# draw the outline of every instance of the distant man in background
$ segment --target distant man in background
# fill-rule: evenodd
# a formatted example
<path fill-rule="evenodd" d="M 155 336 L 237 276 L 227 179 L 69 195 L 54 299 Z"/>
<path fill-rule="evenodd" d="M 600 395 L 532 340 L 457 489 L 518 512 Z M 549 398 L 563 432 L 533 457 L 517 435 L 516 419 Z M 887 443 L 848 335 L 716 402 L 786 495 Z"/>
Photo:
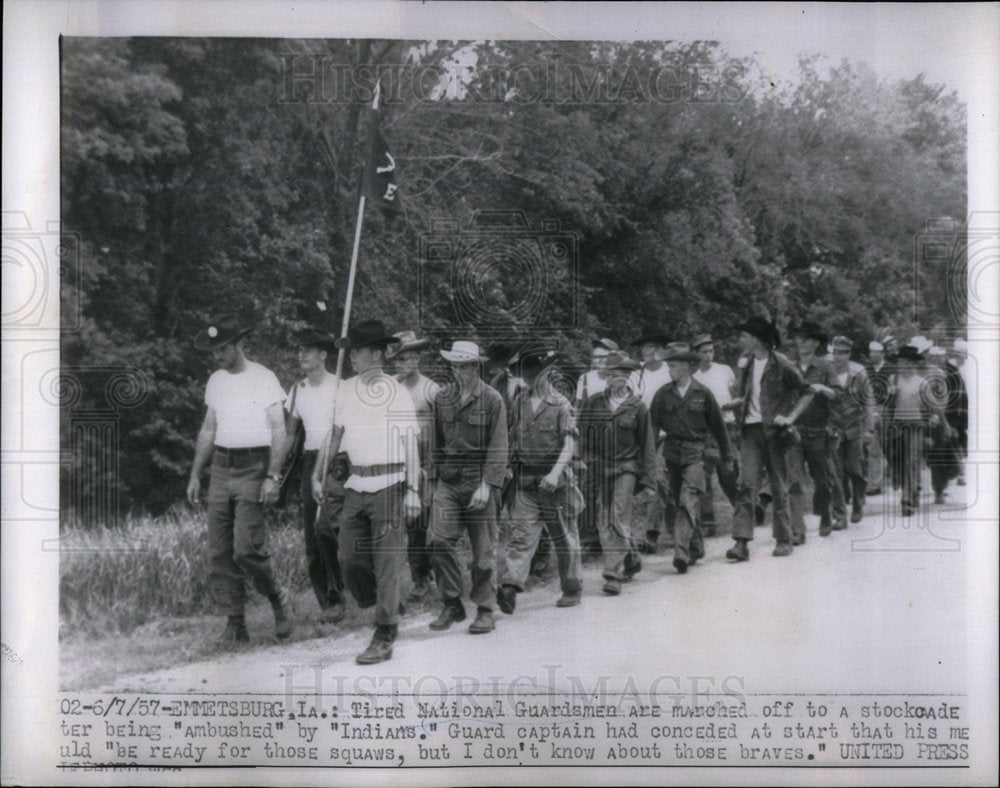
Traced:
<path fill-rule="evenodd" d="M 882 491 L 884 472 L 884 431 L 883 416 L 885 401 L 888 395 L 890 370 L 885 360 L 885 347 L 880 341 L 871 341 L 869 345 L 869 354 L 866 366 L 869 388 L 873 397 L 871 430 L 865 441 L 866 471 L 866 495 L 879 495 Z"/>
<path fill-rule="evenodd" d="M 605 366 L 607 386 L 603 390 L 588 397 L 582 405 L 579 416 L 581 455 L 595 491 L 595 512 L 603 561 L 604 593 L 612 596 L 620 593 L 622 581 L 629 581 L 642 566 L 634 548 L 630 512 L 634 492 L 637 487 L 655 489 L 657 464 L 655 454 L 655 441 L 646 406 L 627 386 L 627 376 L 640 365 L 621 352 L 613 352 L 606 359 Z"/>
<path fill-rule="evenodd" d="M 301 474 L 301 510 L 308 576 L 321 611 L 321 619 L 330 624 L 343 619 L 345 608 L 342 596 L 344 586 L 339 564 L 336 521 L 343 503 L 343 480 L 347 474 L 336 472 L 328 476 L 323 506 L 319 505 L 313 497 L 311 481 L 319 451 L 332 426 L 337 388 L 337 377 L 326 369 L 327 355 L 335 351 L 335 337 L 317 327 L 309 327 L 295 334 L 300 370 L 307 375 L 291 387 L 285 399 L 290 421 L 287 440 L 282 452 L 283 460 L 297 430 L 298 421 L 302 423 L 305 433 Z"/>
<path fill-rule="evenodd" d="M 850 522 L 856 523 L 862 520 L 867 485 L 865 477 L 863 448 L 865 440 L 871 431 L 871 414 L 873 403 L 868 381 L 868 376 L 864 366 L 851 360 L 853 344 L 846 336 L 836 336 L 832 342 L 833 366 L 838 383 L 839 395 L 832 408 L 832 424 L 836 432 L 834 454 L 835 482 L 844 492 L 835 499 L 838 505 L 843 501 L 845 510 L 834 510 L 835 529 L 846 525 L 846 501 L 851 500 Z"/>
<path fill-rule="evenodd" d="M 708 334 L 700 334 L 693 339 L 690 349 L 699 355 L 698 367 L 693 374 L 694 379 L 710 390 L 720 408 L 731 446 L 735 448 L 736 430 L 736 420 L 731 403 L 736 393 L 736 377 L 731 367 L 715 362 L 715 348 L 713 338 Z M 705 489 L 701 499 L 700 508 L 702 533 L 705 537 L 715 535 L 716 525 L 714 503 L 713 476 L 718 476 L 720 486 L 731 505 L 735 507 L 737 492 L 737 475 L 734 464 L 721 462 L 720 446 L 709 431 L 706 435 L 706 446 L 704 464 Z"/>
<path fill-rule="evenodd" d="M 964 461 L 967 457 L 968 443 L 968 407 L 971 385 L 969 365 L 967 361 L 968 351 L 967 341 L 962 338 L 956 338 L 947 362 L 950 368 L 958 373 L 961 379 L 962 399 L 957 405 L 954 421 L 952 425 L 958 432 L 958 443 L 960 468 L 956 481 L 957 486 L 965 486 Z M 950 415 L 948 421 L 953 421 Z"/>
<path fill-rule="evenodd" d="M 649 409 L 656 391 L 671 380 L 669 370 L 662 358 L 670 339 L 664 332 L 653 329 L 643 333 L 633 344 L 638 346 L 643 365 L 629 376 L 628 385 Z M 670 528 L 671 518 L 667 515 L 668 497 L 664 483 L 658 484 L 656 491 L 646 490 L 635 499 L 634 508 L 636 528 L 645 523 L 646 537 L 638 543 L 640 551 L 647 554 L 656 554 L 661 531 L 666 523 L 665 546 L 669 549 L 674 547 L 673 534 Z M 665 470 L 657 476 L 665 481 Z M 663 461 L 661 455 L 657 452 L 658 463 Z M 658 443 L 661 436 L 654 436 Z"/>
<path fill-rule="evenodd" d="M 450 350 L 441 350 L 440 354 L 450 366 L 453 382 L 438 393 L 434 406 L 435 424 L 432 474 L 436 480 L 430 541 L 442 603 L 440 615 L 429 624 L 432 630 L 443 630 L 467 618 L 462 599 L 463 587 L 459 545 L 462 537 L 468 537 L 472 549 L 471 588 L 470 597 L 477 607 L 477 616 L 469 628 L 471 634 L 489 633 L 496 627 L 493 612 L 497 592 L 496 563 L 498 502 L 507 467 L 507 416 L 501 395 L 480 379 L 479 370 L 483 357 L 477 344 L 470 341 L 455 341 Z"/>
<path fill-rule="evenodd" d="M 271 604 L 275 621 L 275 634 L 280 640 L 289 637 L 293 627 L 285 609 L 284 597 L 275 580 L 267 552 L 263 505 L 277 500 L 285 432 L 282 404 L 285 394 L 274 372 L 245 357 L 243 339 L 252 329 L 243 327 L 233 315 L 219 316 L 195 337 L 195 348 L 209 352 L 218 368 L 209 378 L 205 394 L 207 411 L 198 435 L 195 456 L 186 495 L 191 504 L 198 504 L 201 488 L 200 476 L 211 458 L 211 479 L 207 499 L 210 583 L 214 599 L 224 608 L 229 618 L 221 639 L 224 646 L 249 641 L 244 615 L 247 578 Z"/>
<path fill-rule="evenodd" d="M 413 587 L 409 595 L 409 601 L 416 602 L 424 598 L 432 589 L 432 553 L 426 542 L 431 515 L 432 493 L 427 478 L 431 461 L 434 429 L 434 402 L 440 388 L 436 382 L 421 373 L 420 366 L 422 352 L 431 344 L 428 339 L 418 339 L 413 331 L 405 331 L 394 334 L 400 342 L 387 350 L 386 358 L 393 363 L 396 377 L 407 389 L 413 401 L 420 427 L 419 448 L 421 468 L 421 492 L 422 510 L 420 515 L 407 523 L 409 565 Z"/>
<path fill-rule="evenodd" d="M 313 477 L 313 495 L 321 500 L 327 459 L 342 449 L 347 453 L 352 472 L 345 483 L 345 502 L 339 518 L 339 558 L 345 582 L 361 609 L 375 606 L 375 631 L 368 648 L 355 659 L 360 664 L 374 664 L 391 658 L 398 631 L 400 608 L 400 583 L 407 552 L 406 521 L 421 515 L 418 438 L 420 431 L 415 408 L 407 388 L 383 371 L 385 349 L 400 340 L 388 334 L 382 321 L 366 320 L 354 325 L 336 344 L 349 352 L 354 377 L 341 382 L 332 434 L 321 450 Z"/>
<path fill-rule="evenodd" d="M 617 353 L 620 349 L 617 343 L 608 338 L 599 338 L 592 340 L 591 369 L 583 373 L 578 379 L 574 404 L 579 409 L 583 402 L 591 396 L 601 392 L 605 389 L 608 376 L 606 369 L 606 361 L 610 353 Z"/>

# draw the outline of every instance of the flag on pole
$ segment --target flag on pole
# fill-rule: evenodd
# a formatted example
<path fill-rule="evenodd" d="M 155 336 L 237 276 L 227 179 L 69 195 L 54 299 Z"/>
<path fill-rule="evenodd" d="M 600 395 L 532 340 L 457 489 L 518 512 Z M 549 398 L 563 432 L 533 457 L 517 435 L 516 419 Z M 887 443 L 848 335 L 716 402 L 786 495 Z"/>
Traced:
<path fill-rule="evenodd" d="M 396 163 L 388 148 L 380 127 L 379 103 L 380 99 L 380 83 L 376 82 L 372 107 L 373 112 L 369 124 L 369 155 L 365 170 L 365 195 L 372 203 L 388 209 L 396 209 L 397 202 Z"/>

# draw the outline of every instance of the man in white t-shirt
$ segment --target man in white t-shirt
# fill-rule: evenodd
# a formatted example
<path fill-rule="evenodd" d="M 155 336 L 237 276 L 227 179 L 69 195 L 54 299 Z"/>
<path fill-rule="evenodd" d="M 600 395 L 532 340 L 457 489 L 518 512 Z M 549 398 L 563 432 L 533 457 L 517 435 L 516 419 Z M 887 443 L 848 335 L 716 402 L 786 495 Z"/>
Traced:
<path fill-rule="evenodd" d="M 582 374 L 578 379 L 574 404 L 578 410 L 584 401 L 595 394 L 603 392 L 606 387 L 607 373 L 605 369 L 605 363 L 610 353 L 618 353 L 620 349 L 617 343 L 608 338 L 600 338 L 592 340 L 591 369 Z"/>
<path fill-rule="evenodd" d="M 300 421 L 305 429 L 301 474 L 301 508 L 308 575 L 320 608 L 322 621 L 333 624 L 343 618 L 345 610 L 343 599 L 343 582 L 338 559 L 338 543 L 335 524 L 343 503 L 343 475 L 339 465 L 327 478 L 326 493 L 322 507 L 313 498 L 311 479 L 322 443 L 332 429 L 337 385 L 336 375 L 326 369 L 328 356 L 334 352 L 336 338 L 322 329 L 309 327 L 295 334 L 300 369 L 307 376 L 293 385 L 284 400 L 290 419 L 286 448 L 291 448 Z"/>
<path fill-rule="evenodd" d="M 200 476 L 211 457 L 211 478 L 207 502 L 210 574 L 210 584 L 215 600 L 226 609 L 228 620 L 222 643 L 231 644 L 250 640 L 245 624 L 246 578 L 270 601 L 274 613 L 277 638 L 288 638 L 293 626 L 285 611 L 283 595 L 273 576 L 266 545 L 266 531 L 263 519 L 263 504 L 276 501 L 285 433 L 282 407 L 284 392 L 274 373 L 245 357 L 243 339 L 251 329 L 241 327 L 233 315 L 220 317 L 195 337 L 195 347 L 210 352 L 218 368 L 208 380 L 205 397 L 207 412 L 197 439 L 196 452 L 186 496 L 193 505 L 198 503 L 201 491 Z"/>
<path fill-rule="evenodd" d="M 407 554 L 406 521 L 420 515 L 418 438 L 420 429 L 412 399 L 405 385 L 383 371 L 385 349 L 400 340 L 388 334 L 381 321 L 369 320 L 356 324 L 336 345 L 348 351 L 355 376 L 343 382 L 339 389 L 331 440 L 323 445 L 313 476 L 313 495 L 321 500 L 328 458 L 343 450 L 351 463 L 351 474 L 345 482 L 345 504 L 339 518 L 339 559 L 345 583 L 361 608 L 375 607 L 375 632 L 369 647 L 355 659 L 360 664 L 371 664 L 390 659 L 398 631 L 401 581 Z"/>
<path fill-rule="evenodd" d="M 690 348 L 698 354 L 700 361 L 692 377 L 711 391 L 722 412 L 722 416 L 731 444 L 736 445 L 735 415 L 731 407 L 725 407 L 733 401 L 736 387 L 736 377 L 731 367 L 714 362 L 714 340 L 709 334 L 695 336 Z M 732 463 L 721 464 L 720 448 L 710 433 L 706 437 L 706 446 L 704 466 L 705 490 L 701 498 L 700 511 L 702 532 L 703 536 L 711 536 L 715 534 L 714 494 L 712 482 L 713 476 L 717 474 L 721 488 L 731 505 L 735 505 L 737 493 L 736 476 Z"/>

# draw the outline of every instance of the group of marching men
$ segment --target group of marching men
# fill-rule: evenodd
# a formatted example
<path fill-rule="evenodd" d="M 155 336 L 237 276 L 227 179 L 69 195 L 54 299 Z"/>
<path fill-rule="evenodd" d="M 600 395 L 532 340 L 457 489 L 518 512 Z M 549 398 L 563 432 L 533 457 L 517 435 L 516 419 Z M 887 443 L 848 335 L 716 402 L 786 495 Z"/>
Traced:
<path fill-rule="evenodd" d="M 961 339 L 948 354 L 920 336 L 901 347 L 891 336 L 870 344 L 866 366 L 854 361 L 852 341 L 806 321 L 795 328 L 790 357 L 780 352 L 780 334 L 769 320 L 753 316 L 737 327 L 741 350 L 737 370 L 714 361 L 714 338 L 704 333 L 683 344 L 653 330 L 636 339 L 641 363 L 607 337 L 592 341 L 592 367 L 568 390 L 557 350 L 542 346 L 481 348 L 472 340 L 459 340 L 437 354 L 449 371 L 439 382 L 420 372 L 431 343 L 409 331 L 391 334 L 380 320 L 361 321 L 339 339 L 319 328 L 305 328 L 295 336 L 302 378 L 286 393 L 274 373 L 245 356 L 244 339 L 251 329 L 224 315 L 198 334 L 194 343 L 219 366 L 206 384 L 206 407 L 187 493 L 192 504 L 200 501 L 202 472 L 212 463 L 207 506 L 211 589 L 228 616 L 223 642 L 249 641 L 245 620 L 246 580 L 271 601 L 279 639 L 293 631 L 287 600 L 272 576 L 262 508 L 278 499 L 301 426 L 304 430 L 301 479 L 302 511 L 308 571 L 325 622 L 343 618 L 345 588 L 362 608 L 375 607 L 375 633 L 358 664 L 382 662 L 392 656 L 409 561 L 410 600 L 420 600 L 436 585 L 442 605 L 430 628 L 441 631 L 465 619 L 462 542 L 471 544 L 471 599 L 477 610 L 468 632 L 482 634 L 495 629 L 494 606 L 511 615 L 535 567 L 554 554 L 561 588 L 560 608 L 580 604 L 583 554 L 600 554 L 605 594 L 614 596 L 642 568 L 640 554 L 673 548 L 673 567 L 682 575 L 705 555 L 704 536 L 714 534 L 713 478 L 733 505 L 731 563 L 750 560 L 749 542 L 768 502 L 773 507 L 774 556 L 784 557 L 806 541 L 805 508 L 818 515 L 820 537 L 863 519 L 865 495 L 881 492 L 885 455 L 891 486 L 902 490 L 901 513 L 909 517 L 918 507 L 922 462 L 930 466 L 935 501 L 941 504 L 949 481 L 960 478 L 968 415 Z M 348 353 L 353 376 L 339 380 L 326 366 L 338 349 Z"/>

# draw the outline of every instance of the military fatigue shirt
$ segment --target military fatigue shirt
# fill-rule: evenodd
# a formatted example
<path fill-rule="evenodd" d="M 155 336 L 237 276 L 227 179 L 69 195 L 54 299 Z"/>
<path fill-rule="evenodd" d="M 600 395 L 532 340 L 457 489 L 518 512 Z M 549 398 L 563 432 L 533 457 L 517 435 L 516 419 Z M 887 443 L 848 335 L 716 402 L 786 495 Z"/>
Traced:
<path fill-rule="evenodd" d="M 837 399 L 842 395 L 842 390 L 831 362 L 820 358 L 814 358 L 804 370 L 797 364 L 797 369 L 807 384 L 818 383 L 833 389 L 836 393 Z M 809 404 L 796 420 L 796 425 L 805 428 L 821 429 L 827 427 L 831 411 L 831 400 L 820 394 L 816 394 Z"/>
<path fill-rule="evenodd" d="M 583 403 L 579 418 L 579 428 L 581 436 L 581 458 L 588 464 L 608 473 L 631 472 L 637 476 L 637 488 L 655 489 L 656 483 L 655 471 L 656 467 L 655 442 L 646 405 L 634 394 L 630 393 L 618 408 L 612 411 L 610 405 L 610 393 L 606 390 L 589 396 Z"/>
<path fill-rule="evenodd" d="M 655 394 L 650 412 L 653 428 L 665 432 L 664 458 L 667 462 L 685 464 L 700 462 L 703 458 L 706 439 L 710 433 L 715 438 L 721 450 L 721 456 L 726 459 L 731 458 L 731 447 L 719 405 L 711 391 L 702 384 L 692 378 L 683 397 L 679 392 L 675 381 L 666 384 Z"/>
<path fill-rule="evenodd" d="M 507 462 L 507 418 L 503 401 L 499 393 L 478 379 L 468 399 L 461 403 L 456 401 L 457 389 L 453 386 L 441 388 L 435 399 L 434 475 L 447 482 L 455 481 L 461 475 L 463 468 L 476 467 L 489 485 L 499 488 L 503 485 Z"/>
<path fill-rule="evenodd" d="M 513 402 L 509 441 L 512 461 L 520 464 L 521 473 L 533 475 L 545 475 L 550 472 L 558 459 L 567 436 L 578 437 L 578 431 L 570 402 L 566 397 L 555 391 L 550 391 L 540 402 L 537 410 L 533 411 L 529 388 L 517 391 Z"/>
<path fill-rule="evenodd" d="M 832 409 L 832 424 L 850 438 L 862 437 L 869 427 L 869 412 L 873 404 L 867 372 L 863 366 L 851 361 L 845 385 L 841 386 L 838 380 L 838 397 Z"/>

